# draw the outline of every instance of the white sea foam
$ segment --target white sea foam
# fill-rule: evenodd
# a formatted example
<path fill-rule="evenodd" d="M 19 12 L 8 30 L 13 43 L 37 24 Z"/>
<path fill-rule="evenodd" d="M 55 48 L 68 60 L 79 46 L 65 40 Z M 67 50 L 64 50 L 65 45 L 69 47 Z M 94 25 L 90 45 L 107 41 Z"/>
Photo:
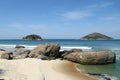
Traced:
<path fill-rule="evenodd" d="M 92 47 L 86 46 L 61 46 L 61 51 L 66 50 L 77 49 L 88 50 L 92 49 Z"/>
<path fill-rule="evenodd" d="M 78 49 L 88 50 L 92 49 L 92 47 L 82 46 L 61 46 L 61 50 L 60 48 L 61 51 L 65 50 Z M 24 46 L 28 49 L 33 49 L 37 46 L 26 45 L 22 45 Z"/>
<path fill-rule="evenodd" d="M 113 48 L 110 50 L 116 51 L 120 50 L 120 48 Z"/>
<path fill-rule="evenodd" d="M 110 78 L 110 80 L 120 80 L 118 78 L 113 76 L 109 76 L 106 74 L 103 75 L 105 76 L 97 76 L 85 74 L 88 76 L 95 78 L 99 80 L 107 80 L 107 78 Z"/>
<path fill-rule="evenodd" d="M 116 60 L 120 60 L 120 55 L 117 55 L 116 58 Z"/>
<path fill-rule="evenodd" d="M 15 45 L 4 44 L 0 44 L 0 47 L 3 47 L 10 48 L 17 46 Z"/>
<path fill-rule="evenodd" d="M 33 49 L 37 46 L 35 46 L 23 45 L 28 49 Z"/>
<path fill-rule="evenodd" d="M 120 80 L 116 77 L 112 76 L 107 76 L 105 77 L 110 77 L 111 80 Z"/>
<path fill-rule="evenodd" d="M 15 49 L 15 46 L 17 45 L 13 45 L 9 44 L 11 45 L 5 44 L 0 44 L 0 49 L 10 50 L 10 51 L 14 49 Z M 27 49 L 33 49 L 37 46 L 25 45 L 20 45 L 23 46 Z"/>
<path fill-rule="evenodd" d="M 106 75 L 104 76 L 111 79 L 112 80 L 120 80 L 118 78 L 113 76 L 108 76 L 107 74 L 103 74 Z M 107 79 L 101 78 L 98 80 L 105 80 Z"/>
<path fill-rule="evenodd" d="M 66 50 L 77 49 L 88 50 L 92 49 L 92 47 L 86 46 L 61 46 L 60 52 L 61 51 Z M 16 45 L 13 45 L 9 44 L 11 45 L 5 44 L 0 44 L 0 49 L 10 49 L 15 48 Z M 21 43 L 21 46 L 23 46 L 28 49 L 33 49 L 38 45 L 22 45 Z"/>

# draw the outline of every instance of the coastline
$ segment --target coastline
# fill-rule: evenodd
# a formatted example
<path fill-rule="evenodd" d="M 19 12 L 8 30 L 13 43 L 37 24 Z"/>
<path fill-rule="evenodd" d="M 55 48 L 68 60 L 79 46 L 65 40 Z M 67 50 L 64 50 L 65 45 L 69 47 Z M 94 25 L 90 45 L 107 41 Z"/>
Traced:
<path fill-rule="evenodd" d="M 6 50 L 6 51 L 16 53 L 16 51 L 15 46 L 17 45 L 21 45 L 26 47 L 25 49 L 31 50 L 39 44 L 47 43 L 51 42 L 55 42 L 60 44 L 61 46 L 61 50 L 64 50 L 65 47 L 65 50 L 68 50 L 72 48 L 82 49 L 85 50 L 100 50 L 104 49 L 111 50 L 116 53 L 116 57 L 117 61 L 115 64 L 107 65 L 103 65 L 105 66 L 101 65 L 101 66 L 96 68 L 93 64 L 93 67 L 90 68 L 89 66 L 86 66 L 86 68 L 80 67 L 80 70 L 83 70 L 83 73 L 85 70 L 87 74 L 88 72 L 86 71 L 92 72 L 90 73 L 102 74 L 109 77 L 110 78 L 112 79 L 110 80 L 118 80 L 120 79 L 118 71 L 120 71 L 119 67 L 118 66 L 120 65 L 119 62 L 120 57 L 119 56 L 120 50 L 119 46 L 120 40 L 118 41 L 112 40 L 114 41 L 110 40 L 112 41 L 83 41 L 79 40 L 81 41 L 77 40 L 43 40 L 38 42 L 34 41 L 30 42 L 32 41 L 28 41 L 14 40 L 2 40 L 0 41 L 1 45 L 0 43 L 0 48 Z M 88 74 L 87 76 L 89 76 L 94 78 L 95 77 Z M 90 69 L 92 68 L 95 70 Z M 91 43 L 94 42 L 94 44 Z M 91 47 L 90 48 L 90 49 L 87 48 Z M 84 49 L 83 48 L 84 46 Z"/>
<path fill-rule="evenodd" d="M 78 71 L 77 72 L 76 65 L 79 65 L 75 63 L 74 63 L 64 60 L 58 60 L 44 61 L 39 59 L 31 58 L 25 58 L 27 59 L 12 60 L 8 60 L 0 59 L 0 69 L 3 70 L 3 74 L 0 74 L 0 79 L 11 80 L 98 80 L 96 79 L 95 79 L 86 75 L 87 74 L 82 73 Z"/>

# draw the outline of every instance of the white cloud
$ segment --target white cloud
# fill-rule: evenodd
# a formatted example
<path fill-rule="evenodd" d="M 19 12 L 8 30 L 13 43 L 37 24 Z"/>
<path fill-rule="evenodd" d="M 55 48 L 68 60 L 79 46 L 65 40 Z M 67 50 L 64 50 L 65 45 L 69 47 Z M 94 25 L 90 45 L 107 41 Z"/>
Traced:
<path fill-rule="evenodd" d="M 46 25 L 42 24 L 24 24 L 16 23 L 14 24 L 9 24 L 8 27 L 9 27 L 21 30 L 28 29 L 36 30 L 46 28 Z"/>
<path fill-rule="evenodd" d="M 91 13 L 86 12 L 74 11 L 69 12 L 71 11 L 67 12 L 66 12 L 59 14 L 57 14 L 65 18 L 70 19 L 79 19 L 91 16 Z"/>
<path fill-rule="evenodd" d="M 112 2 L 106 2 L 104 3 L 100 3 L 94 4 L 89 6 L 89 8 L 104 8 L 114 5 L 114 3 Z"/>
<path fill-rule="evenodd" d="M 108 3 L 104 3 L 98 6 L 101 6 L 99 7 L 103 8 L 114 5 L 114 3 L 110 2 L 106 2 Z"/>
<path fill-rule="evenodd" d="M 105 17 L 101 19 L 108 20 L 115 20 L 117 18 L 115 17 Z"/>
<path fill-rule="evenodd" d="M 120 15 L 112 15 L 110 16 L 106 16 L 99 19 L 108 20 L 115 20 L 120 18 Z"/>

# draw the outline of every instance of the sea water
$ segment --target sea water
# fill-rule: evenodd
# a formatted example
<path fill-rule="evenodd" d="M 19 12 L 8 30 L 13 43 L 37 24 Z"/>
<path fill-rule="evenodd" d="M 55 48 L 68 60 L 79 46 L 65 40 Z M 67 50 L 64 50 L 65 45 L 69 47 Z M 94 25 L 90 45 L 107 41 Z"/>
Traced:
<path fill-rule="evenodd" d="M 80 68 L 86 71 L 87 72 L 105 74 L 107 76 L 111 77 L 112 79 L 113 80 L 120 80 L 120 40 L 87 40 L 71 39 L 48 39 L 40 40 L 32 41 L 22 40 L 12 39 L 9 39 L 5 40 L 0 40 L 0 49 L 5 49 L 9 50 L 15 48 L 16 45 L 22 45 L 29 49 L 32 49 L 38 45 L 48 43 L 56 43 L 60 45 L 61 47 L 60 51 L 61 49 L 61 51 L 66 50 L 74 49 L 75 48 L 85 50 L 109 50 L 113 51 L 116 55 L 116 63 L 112 64 L 102 65 L 80 65 Z"/>

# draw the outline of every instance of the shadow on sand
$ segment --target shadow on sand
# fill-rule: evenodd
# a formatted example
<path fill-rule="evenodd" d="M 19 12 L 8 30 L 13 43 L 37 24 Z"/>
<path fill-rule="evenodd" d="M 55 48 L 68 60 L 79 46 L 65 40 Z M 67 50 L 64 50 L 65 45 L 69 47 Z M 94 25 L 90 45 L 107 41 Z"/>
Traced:
<path fill-rule="evenodd" d="M 2 73 L 3 75 L 3 70 L 0 69 L 0 77 Z M 1 77 L 0 80 L 4 80 L 5 79 L 1 79 Z"/>

